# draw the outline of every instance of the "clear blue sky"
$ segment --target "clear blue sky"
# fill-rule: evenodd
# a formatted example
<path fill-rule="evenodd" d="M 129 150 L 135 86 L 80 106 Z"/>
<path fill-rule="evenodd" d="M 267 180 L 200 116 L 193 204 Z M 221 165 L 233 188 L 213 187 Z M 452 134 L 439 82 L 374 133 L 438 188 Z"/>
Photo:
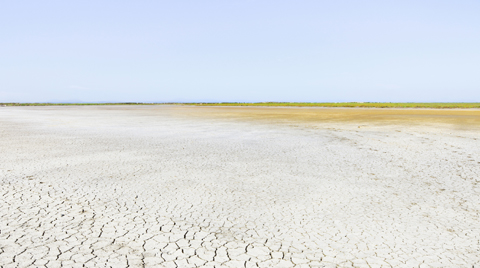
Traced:
<path fill-rule="evenodd" d="M 480 1 L 387 1 L 263 1 L 259 0 L 185 1 L 50 1 L 1 1 L 0 6 L 0 102 L 35 102 L 56 101 L 113 102 L 222 101 L 385 101 L 480 102 Z"/>

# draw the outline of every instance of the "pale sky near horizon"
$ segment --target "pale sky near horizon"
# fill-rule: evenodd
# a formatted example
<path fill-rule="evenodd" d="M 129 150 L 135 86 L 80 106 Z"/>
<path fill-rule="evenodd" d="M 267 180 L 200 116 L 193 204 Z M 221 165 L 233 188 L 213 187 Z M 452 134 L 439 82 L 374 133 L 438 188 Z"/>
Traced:
<path fill-rule="evenodd" d="M 307 102 L 340 101 L 435 102 L 480 102 L 480 1 L 252 1 L 53 1 L 0 1 L 0 102 L 218 102 L 303 101 Z"/>

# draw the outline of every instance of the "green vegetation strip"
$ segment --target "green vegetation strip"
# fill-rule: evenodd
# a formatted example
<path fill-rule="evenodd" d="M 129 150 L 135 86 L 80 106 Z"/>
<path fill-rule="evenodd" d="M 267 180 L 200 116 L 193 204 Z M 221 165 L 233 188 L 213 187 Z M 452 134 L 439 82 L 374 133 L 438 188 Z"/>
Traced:
<path fill-rule="evenodd" d="M 480 108 L 480 103 L 390 103 L 368 102 L 349 102 L 327 103 L 317 103 L 295 102 L 262 102 L 258 103 L 185 103 L 186 105 L 209 106 L 266 106 L 289 107 L 349 107 L 382 108 Z"/>
<path fill-rule="evenodd" d="M 175 104 L 173 103 L 153 103 L 128 102 L 124 103 L 0 103 L 0 106 L 76 106 L 83 105 L 81 106 L 96 105 L 146 105 L 167 104 Z"/>
<path fill-rule="evenodd" d="M 343 102 L 333 103 L 329 102 L 323 103 L 293 102 L 265 102 L 249 103 L 233 102 L 211 103 L 145 103 L 128 102 L 124 103 L 0 103 L 0 106 L 62 106 L 85 105 L 179 105 L 202 106 L 263 106 L 286 107 L 350 107 L 373 108 L 436 108 L 440 109 L 453 108 L 480 108 L 480 103 L 391 103 L 369 102 Z"/>

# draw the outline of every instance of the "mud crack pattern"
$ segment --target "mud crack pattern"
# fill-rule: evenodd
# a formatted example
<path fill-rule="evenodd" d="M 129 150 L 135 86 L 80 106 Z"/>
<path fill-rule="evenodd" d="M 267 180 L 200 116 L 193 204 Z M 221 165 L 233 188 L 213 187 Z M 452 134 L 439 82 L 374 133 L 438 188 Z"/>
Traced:
<path fill-rule="evenodd" d="M 256 122 L 185 118 L 166 108 L 154 110 L 123 110 L 119 108 L 25 108 L 13 107 L 0 109 L 0 267 L 352 267 L 480 267 L 480 167 L 478 132 L 443 128 L 381 126 L 321 125 L 264 124 Z"/>

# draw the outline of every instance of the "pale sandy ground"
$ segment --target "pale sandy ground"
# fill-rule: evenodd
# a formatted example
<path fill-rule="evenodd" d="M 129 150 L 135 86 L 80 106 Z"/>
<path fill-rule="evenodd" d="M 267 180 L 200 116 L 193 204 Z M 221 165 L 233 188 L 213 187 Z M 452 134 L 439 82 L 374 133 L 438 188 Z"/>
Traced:
<path fill-rule="evenodd" d="M 0 107 L 0 267 L 257 267 L 480 267 L 480 110 L 412 110 L 289 108 L 226 108 L 155 106 L 111 106 L 81 107 Z"/>

